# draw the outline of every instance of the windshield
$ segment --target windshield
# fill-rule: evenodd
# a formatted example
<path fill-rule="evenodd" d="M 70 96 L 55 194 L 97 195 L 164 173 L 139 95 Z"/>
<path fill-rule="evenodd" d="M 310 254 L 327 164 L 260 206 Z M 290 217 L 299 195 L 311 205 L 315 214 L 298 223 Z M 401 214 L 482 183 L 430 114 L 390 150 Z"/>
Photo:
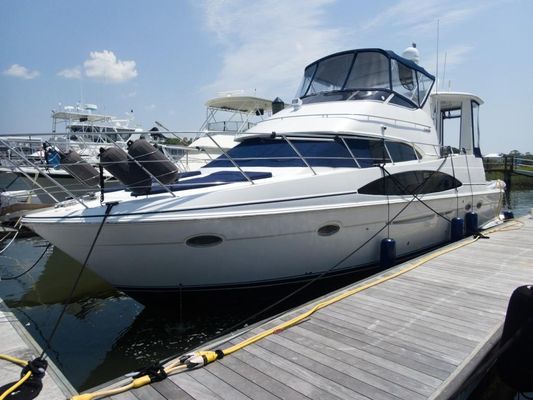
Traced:
<path fill-rule="evenodd" d="M 305 103 L 319 101 L 346 100 L 355 100 L 362 98 L 354 94 L 362 91 L 395 94 L 392 98 L 391 103 L 415 107 L 422 107 L 426 100 L 435 79 L 417 65 L 393 53 L 375 49 L 342 53 L 333 55 L 320 60 L 307 67 L 304 74 L 304 78 L 299 90 L 298 95 Z M 384 100 L 390 96 L 379 95 L 375 100 Z"/>
<path fill-rule="evenodd" d="M 325 60 L 318 64 L 317 70 L 312 80 L 309 88 L 306 95 L 309 95 L 325 92 L 329 92 L 342 89 L 352 63 L 353 54 L 345 54 Z"/>

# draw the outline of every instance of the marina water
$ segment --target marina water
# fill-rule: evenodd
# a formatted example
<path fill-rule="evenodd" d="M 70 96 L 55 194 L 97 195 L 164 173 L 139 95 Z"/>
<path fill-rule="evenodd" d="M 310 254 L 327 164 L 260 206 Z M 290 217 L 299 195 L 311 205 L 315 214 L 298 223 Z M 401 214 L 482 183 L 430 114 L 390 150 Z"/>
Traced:
<path fill-rule="evenodd" d="M 51 343 L 47 341 L 82 266 L 57 249 L 47 247 L 47 242 L 39 238 L 16 239 L 16 241 L 0 256 L 0 277 L 5 278 L 17 275 L 25 271 L 46 251 L 40 262 L 30 271 L 18 279 L 0 281 L 0 296 L 41 346 L 47 350 L 47 354 L 59 367 L 74 387 L 80 391 L 97 385 L 171 356 L 181 354 L 208 341 L 232 328 L 261 319 L 315 296 L 321 296 L 323 292 L 308 292 L 305 297 L 286 302 L 264 314 L 248 319 L 264 308 L 270 299 L 251 299 L 232 306 L 211 304 L 208 299 L 200 308 L 190 304 L 181 307 L 176 304 L 145 307 L 114 289 L 89 270 L 85 270 L 71 302 Z M 527 214 L 533 206 L 533 190 L 521 190 L 510 193 L 509 204 L 516 217 Z"/>

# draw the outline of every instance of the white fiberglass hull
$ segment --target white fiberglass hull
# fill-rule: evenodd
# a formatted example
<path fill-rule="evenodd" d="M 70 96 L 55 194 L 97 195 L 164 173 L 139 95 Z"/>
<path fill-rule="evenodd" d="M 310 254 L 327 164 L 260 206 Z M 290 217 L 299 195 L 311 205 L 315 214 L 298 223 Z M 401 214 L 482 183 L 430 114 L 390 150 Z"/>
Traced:
<path fill-rule="evenodd" d="M 472 194 L 466 193 L 458 198 L 450 191 L 423 197 L 425 204 L 411 198 L 391 200 L 390 209 L 385 198 L 375 202 L 343 203 L 330 207 L 308 207 L 237 213 L 228 212 L 201 218 L 161 218 L 150 221 L 140 218 L 121 223 L 111 215 L 103 228 L 88 262 L 88 267 L 115 286 L 125 291 L 195 289 L 265 285 L 308 278 L 328 271 L 334 267 L 337 272 L 377 263 L 379 259 L 380 241 L 388 236 L 396 240 L 397 256 L 403 256 L 448 241 L 450 237 L 450 224 L 447 220 L 457 216 L 464 217 L 466 204 L 472 204 Z M 101 221 L 56 223 L 32 223 L 31 218 L 26 223 L 39 234 L 80 262 L 85 260 Z M 473 204 L 481 225 L 495 217 L 499 206 L 501 191 L 495 189 L 474 193 Z M 215 235 L 223 240 L 213 246 L 197 247 L 187 244 L 187 239 L 201 235 Z M 319 227 L 336 224 L 340 229 L 327 237 L 318 233 Z M 391 219 L 404 208 L 387 229 L 388 215 Z M 439 212 L 440 217 L 427 206 Z"/>

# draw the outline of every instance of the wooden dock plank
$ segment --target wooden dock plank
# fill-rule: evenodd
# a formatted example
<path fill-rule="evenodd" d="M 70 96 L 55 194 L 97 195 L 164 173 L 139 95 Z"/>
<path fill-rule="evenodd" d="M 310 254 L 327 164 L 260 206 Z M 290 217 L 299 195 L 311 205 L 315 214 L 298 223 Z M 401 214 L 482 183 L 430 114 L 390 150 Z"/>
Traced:
<path fill-rule="evenodd" d="M 320 347 L 317 343 L 325 345 L 326 354 L 349 364 L 353 364 L 380 375 L 383 369 L 391 373 L 393 379 L 397 379 L 403 382 L 412 382 L 414 387 L 418 382 L 429 387 L 434 387 L 441 383 L 442 379 L 436 378 L 428 372 L 438 373 L 431 365 L 419 363 L 413 360 L 395 356 L 394 353 L 383 353 L 377 356 L 363 348 L 360 347 L 360 343 L 336 332 L 313 324 L 306 324 L 305 329 L 301 327 L 295 327 L 293 331 L 288 331 L 283 335 L 298 343 L 320 351 Z"/>
<path fill-rule="evenodd" d="M 315 325 L 319 328 L 323 328 L 340 334 L 348 338 L 353 345 L 379 357 L 389 358 L 394 361 L 400 359 L 415 369 L 418 367 L 423 371 L 436 378 L 443 379 L 446 377 L 455 369 L 456 365 L 450 363 L 442 360 L 432 352 L 426 352 L 418 347 L 409 347 L 405 342 L 397 340 L 395 341 L 389 337 L 379 334 L 371 333 L 362 330 L 358 327 L 338 324 L 330 320 L 323 320 L 319 315 L 311 321 L 309 325 Z"/>
<path fill-rule="evenodd" d="M 151 387 L 155 389 L 163 398 L 168 399 L 191 400 L 195 399 L 169 379 L 167 379 L 162 381 L 158 382 L 152 384 Z M 137 389 L 140 391 L 146 390 L 146 387 L 141 387 L 143 388 Z"/>
<path fill-rule="evenodd" d="M 324 311 L 324 314 L 330 315 L 346 322 L 361 326 L 371 331 L 377 331 L 392 336 L 400 338 L 410 343 L 418 344 L 423 347 L 436 349 L 442 353 L 459 360 L 468 353 L 468 348 L 463 345 L 457 344 L 457 346 L 447 341 L 445 332 L 431 334 L 414 329 L 409 329 L 404 325 L 394 323 L 385 319 L 371 319 L 360 315 L 360 318 L 355 319 L 350 317 L 350 313 L 343 310 L 335 309 L 335 311 L 331 310 Z"/>
<path fill-rule="evenodd" d="M 476 290 L 467 286 L 455 286 L 447 285 L 440 281 L 425 279 L 418 275 L 414 274 L 409 276 L 407 275 L 401 277 L 395 284 L 399 287 L 414 290 L 426 296 L 432 297 L 437 293 L 446 293 L 452 299 L 456 299 L 461 302 L 468 302 L 469 306 L 476 309 L 485 305 L 496 306 L 498 310 L 501 306 L 502 302 L 506 303 L 509 297 L 493 292 Z"/>
<path fill-rule="evenodd" d="M 374 321 L 378 318 L 381 320 L 386 320 L 393 324 L 404 327 L 410 327 L 414 328 L 418 331 L 431 336 L 442 337 L 443 328 L 433 325 L 428 325 L 426 319 L 411 318 L 385 310 L 375 310 L 375 311 L 362 307 L 357 303 L 355 306 L 351 304 L 339 304 L 337 309 L 342 312 L 352 316 L 357 315 L 359 319 Z M 469 349 L 471 345 L 477 343 L 476 338 L 471 337 L 470 333 L 461 334 L 461 332 L 456 330 L 451 331 L 449 327 L 446 327 L 446 338 L 454 340 L 454 344 L 460 343 L 465 349 Z"/>
<path fill-rule="evenodd" d="M 451 329 L 462 331 L 467 330 L 471 330 L 482 335 L 486 332 L 486 327 L 472 327 L 470 322 L 450 318 L 433 313 L 429 310 L 422 311 L 409 305 L 402 304 L 386 299 L 382 299 L 371 296 L 367 296 L 362 292 L 358 297 L 358 301 L 357 305 L 362 308 L 366 306 L 377 311 L 383 309 L 387 309 L 391 312 L 397 315 L 403 315 L 409 317 L 414 317 L 423 318 L 431 326 L 439 326 L 443 325 Z"/>
<path fill-rule="evenodd" d="M 188 373 L 181 373 L 181 374 L 170 376 L 169 379 L 175 384 L 189 395 L 195 399 L 216 400 L 223 400 L 217 393 L 217 388 L 211 389 L 203 385 L 196 380 Z"/>
<path fill-rule="evenodd" d="M 456 324 L 452 322 L 444 322 L 438 319 L 433 318 L 432 314 L 426 313 L 418 313 L 411 310 L 407 311 L 403 309 L 396 307 L 389 309 L 384 309 L 378 304 L 371 302 L 372 298 L 365 298 L 361 295 L 357 303 L 356 308 L 357 312 L 361 311 L 366 313 L 370 312 L 376 317 L 382 318 L 386 316 L 405 323 L 413 323 L 418 322 L 426 326 L 430 326 L 436 330 L 450 330 L 461 336 L 474 340 L 478 340 L 485 335 L 485 329 L 472 327 Z M 348 308 L 353 310 L 354 306 L 351 304 L 343 304 L 339 304 L 339 308 Z"/>
<path fill-rule="evenodd" d="M 258 358 L 250 354 L 243 360 L 240 359 L 236 353 L 235 357 L 229 357 L 226 361 L 225 365 L 232 370 L 244 377 L 254 382 L 265 389 L 269 390 L 276 396 L 282 399 L 286 399 L 288 398 L 302 400 L 307 399 L 307 396 L 296 390 L 297 385 L 302 381 L 295 382 L 297 379 L 292 378 L 290 387 L 278 380 L 274 376 L 270 376 L 260 371 L 256 368 L 260 361 Z M 271 373 L 272 367 L 271 364 L 266 370 L 267 373 Z"/>
<path fill-rule="evenodd" d="M 258 371 L 260 375 L 253 373 L 246 375 L 261 385 L 268 386 L 273 393 L 284 399 L 301 399 L 303 395 L 306 398 L 315 398 L 335 400 L 341 398 L 345 398 L 339 390 L 335 396 L 325 388 L 319 386 L 316 381 L 312 382 L 306 379 L 306 375 L 300 374 L 299 368 L 285 369 L 285 365 L 281 365 L 276 362 L 275 358 L 269 357 L 268 361 L 254 352 L 244 350 L 235 354 L 235 359 L 242 363 L 242 365 L 250 369 Z M 290 390 L 283 388 L 287 386 Z M 263 350 L 259 349 L 259 353 Z M 228 363 L 230 362 L 228 357 Z M 261 379 L 255 379 L 257 377 Z"/>
<path fill-rule="evenodd" d="M 225 375 L 218 373 L 216 368 L 214 368 L 209 371 L 205 369 L 199 369 L 191 372 L 191 376 L 203 385 L 213 387 L 217 387 L 217 394 L 224 399 L 234 400 L 245 400 L 250 398 L 236 388 L 231 385 L 227 383 L 216 375 Z M 218 364 L 217 368 L 226 368 L 219 365 Z"/>
<path fill-rule="evenodd" d="M 155 384 L 151 385 L 141 387 L 141 388 L 130 391 L 131 394 L 135 396 L 135 400 L 164 400 L 169 398 L 162 394 L 158 391 Z M 177 386 L 172 384 L 170 381 L 165 381 L 167 382 L 177 389 Z M 180 397 L 180 399 L 184 399 L 187 397 Z M 111 397 L 115 398 L 116 396 Z"/>
<path fill-rule="evenodd" d="M 227 385 L 234 389 L 234 393 L 238 392 L 242 393 L 237 398 L 247 398 L 247 396 L 252 396 L 257 399 L 264 400 L 270 400 L 277 399 L 277 397 L 254 382 L 248 379 L 243 378 L 243 376 L 230 369 L 221 363 L 216 363 L 209 370 L 211 373 L 228 384 Z M 222 393 L 217 390 L 217 394 L 225 399 L 226 392 L 223 397 Z M 195 376 L 198 371 L 193 371 L 192 375 Z M 223 389 L 223 386 L 217 386 L 217 388 Z"/>
<path fill-rule="evenodd" d="M 439 385 L 442 381 L 417 370 L 404 365 L 398 362 L 385 358 L 378 357 L 352 346 L 344 340 L 325 330 L 316 329 L 311 324 L 307 324 L 305 329 L 301 327 L 295 327 L 294 330 L 288 331 L 277 337 L 271 339 L 281 344 L 280 337 L 290 340 L 324 355 L 362 370 L 407 388 L 413 387 L 416 392 L 422 394 L 430 394 L 433 388 Z M 324 333 L 328 335 L 324 338 Z"/>
<path fill-rule="evenodd" d="M 273 365 L 275 369 L 282 370 L 290 374 L 287 382 L 291 387 L 293 382 L 292 376 L 296 376 L 312 385 L 316 387 L 315 393 L 321 395 L 316 398 L 314 393 L 312 398 L 322 399 L 321 398 L 334 400 L 337 399 L 351 400 L 349 399 L 362 400 L 369 399 L 360 393 L 342 384 L 337 383 L 336 381 L 324 378 L 315 368 L 309 369 L 290 358 L 285 355 L 279 355 L 261 346 L 255 345 L 245 349 L 242 353 L 249 353 L 259 358 L 266 360 Z"/>
<path fill-rule="evenodd" d="M 376 290 L 364 294 L 367 296 L 372 296 L 376 298 L 387 298 L 395 302 L 404 304 L 419 310 L 422 312 L 425 311 L 431 311 L 433 314 L 448 317 L 453 320 L 460 320 L 468 323 L 474 322 L 478 326 L 487 328 L 499 320 L 500 316 L 487 312 L 479 311 L 475 311 L 463 306 L 454 307 L 438 301 L 432 302 L 421 301 L 420 299 L 412 298 L 407 294 L 401 295 L 392 290 L 388 290 L 380 288 L 375 288 Z"/>
<path fill-rule="evenodd" d="M 270 352 L 291 359 L 293 363 L 296 363 L 308 369 L 312 369 L 324 379 L 330 380 L 342 385 L 373 399 L 387 399 L 396 398 L 408 400 L 409 399 L 415 400 L 425 398 L 415 392 L 393 384 L 387 380 L 351 365 L 344 363 L 322 353 L 289 341 L 283 342 L 279 336 L 271 336 L 257 344 L 257 345 Z"/>
<path fill-rule="evenodd" d="M 373 324 L 366 324 L 361 321 L 356 321 L 346 322 L 343 315 L 332 310 L 324 310 L 323 314 L 328 315 L 332 320 L 336 319 L 340 323 L 351 328 L 356 327 L 363 328 L 369 335 L 373 335 L 377 334 L 382 335 L 385 341 L 392 343 L 399 342 L 403 343 L 412 348 L 417 348 L 424 352 L 429 353 L 438 357 L 442 360 L 450 363 L 454 365 L 458 365 L 466 353 L 457 351 L 448 347 L 441 346 L 433 342 L 432 338 L 428 338 L 411 332 L 405 333 L 388 327 L 384 325 L 385 321 L 376 320 Z"/>
<path fill-rule="evenodd" d="M 121 393 L 110 397 L 110 399 L 115 400 L 139 400 L 139 399 L 134 392 L 135 391 L 129 391 L 127 392 Z"/>

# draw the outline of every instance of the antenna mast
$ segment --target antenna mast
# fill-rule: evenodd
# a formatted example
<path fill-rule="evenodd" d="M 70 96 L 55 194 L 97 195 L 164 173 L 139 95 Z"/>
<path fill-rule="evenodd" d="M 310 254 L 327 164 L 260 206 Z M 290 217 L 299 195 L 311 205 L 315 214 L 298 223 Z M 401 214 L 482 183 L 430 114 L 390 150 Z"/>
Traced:
<path fill-rule="evenodd" d="M 439 77 L 439 29 L 440 31 L 439 26 L 440 21 L 438 18 L 437 23 L 437 33 L 436 52 L 436 81 L 437 79 L 436 86 L 436 93 L 438 93 Z"/>

